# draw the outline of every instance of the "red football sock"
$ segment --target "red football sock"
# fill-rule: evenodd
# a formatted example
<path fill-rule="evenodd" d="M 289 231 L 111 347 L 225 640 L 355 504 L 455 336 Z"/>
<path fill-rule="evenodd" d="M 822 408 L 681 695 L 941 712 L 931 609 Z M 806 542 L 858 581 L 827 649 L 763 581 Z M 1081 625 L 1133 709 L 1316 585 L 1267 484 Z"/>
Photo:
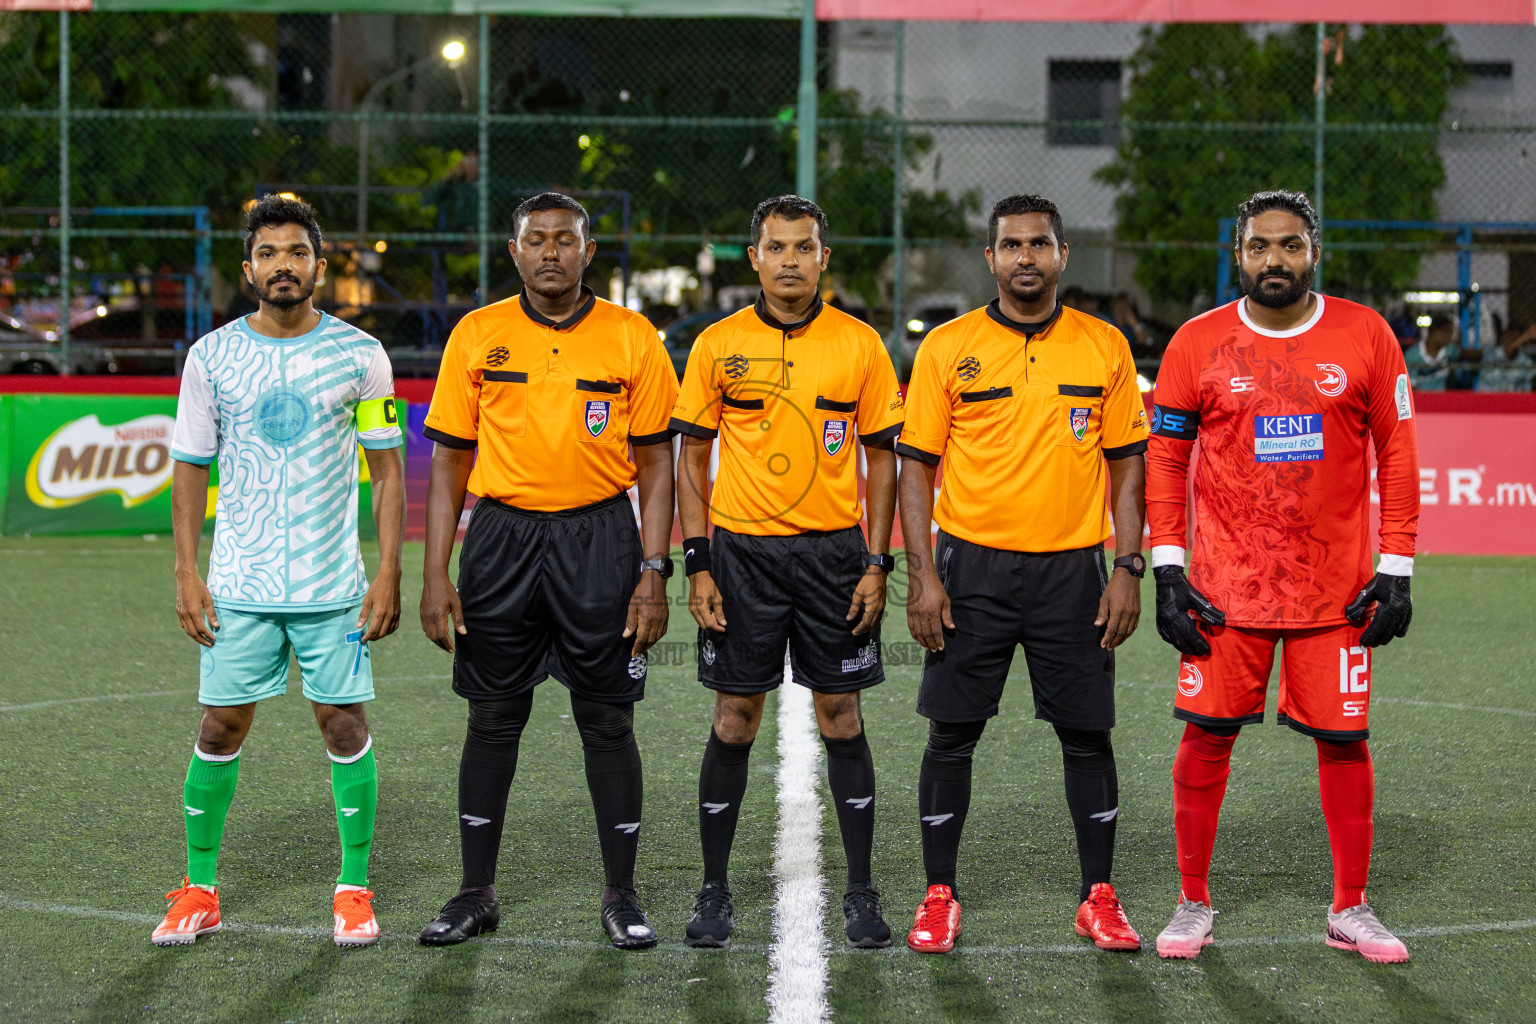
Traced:
<path fill-rule="evenodd" d="M 1237 735 L 1219 735 L 1189 722 L 1177 751 L 1173 768 L 1176 843 L 1182 887 L 1182 898 L 1211 905 L 1208 876 L 1220 811 L 1230 770 L 1230 756 Z"/>
<path fill-rule="evenodd" d="M 1333 913 L 1363 903 L 1368 878 L 1373 835 L 1374 770 L 1367 743 L 1363 740 L 1346 743 L 1335 743 L 1318 740 L 1317 744 L 1321 803 L 1329 834 L 1334 870 Z"/>

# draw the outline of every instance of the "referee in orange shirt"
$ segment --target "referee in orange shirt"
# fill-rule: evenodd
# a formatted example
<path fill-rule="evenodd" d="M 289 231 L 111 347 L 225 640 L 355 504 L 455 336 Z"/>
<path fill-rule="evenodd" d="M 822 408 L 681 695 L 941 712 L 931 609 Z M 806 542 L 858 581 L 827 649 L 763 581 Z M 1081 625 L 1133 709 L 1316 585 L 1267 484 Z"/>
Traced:
<path fill-rule="evenodd" d="M 453 329 L 424 428 L 435 445 L 429 486 L 421 622 L 428 637 L 454 655 L 453 690 L 469 700 L 468 728 L 459 773 L 459 820 L 463 866 L 462 889 L 420 935 L 424 945 L 449 945 L 499 926 L 494 878 L 510 785 L 535 686 L 551 674 L 570 690 L 572 716 L 581 736 L 606 879 L 600 917 L 615 947 L 651 947 L 658 939 L 638 903 L 633 876 L 642 805 L 641 761 L 632 728 L 634 703 L 643 698 L 649 648 L 667 631 L 666 586 L 673 500 L 669 418 L 677 393 L 675 374 L 654 328 L 641 316 L 602 300 L 580 282 L 595 249 L 587 213 L 578 201 L 546 192 L 524 202 L 514 213 L 511 252 L 525 287 L 519 296 L 471 312 Z M 465 534 L 457 590 L 448 577 L 448 564 L 467 489 L 480 495 Z M 638 481 L 641 525 L 638 533 L 626 491 Z"/>
<path fill-rule="evenodd" d="M 902 522 L 912 587 L 907 624 L 927 651 L 917 707 L 931 724 L 917 789 L 928 891 L 907 941 L 918 952 L 947 953 L 959 933 L 960 908 L 954 893 L 960 835 L 970 802 L 972 753 L 988 719 L 996 715 L 1016 644 L 1024 647 L 1037 717 L 1053 724 L 1062 746 L 1067 803 L 1075 826 L 1082 877 L 1076 930 L 1104 949 L 1137 949 L 1140 943 L 1109 883 L 1119 789 L 1109 730 L 1114 726 L 1114 648 L 1132 633 L 1138 621 L 1147 426 L 1130 349 L 1115 326 L 1061 305 L 1055 291 L 1069 254 L 1056 205 L 1032 194 L 999 200 L 989 216 L 988 264 L 998 283 L 998 299 L 931 332 L 919 350 L 908 394 L 908 414 L 900 445 Z M 1117 548 L 1113 575 L 1106 572 L 1103 546 L 1110 529 L 1104 500 L 1107 465 Z M 935 474 L 942 459 L 944 471 L 937 509 L 933 507 Z M 935 555 L 926 544 L 935 517 L 940 527 Z"/>
<path fill-rule="evenodd" d="M 762 285 L 758 301 L 703 332 L 692 350 L 671 427 L 681 435 L 677 489 L 692 613 L 698 624 L 699 679 L 716 693 L 714 721 L 700 771 L 700 823 L 705 879 L 684 937 L 690 946 L 724 947 L 734 930 L 727 864 L 747 781 L 749 753 L 760 723 L 766 694 L 781 684 L 787 643 L 794 681 L 811 689 L 847 861 L 845 933 L 851 945 L 876 949 L 891 943 L 870 874 L 875 792 L 872 757 L 863 730 L 859 691 L 884 680 L 879 643 L 896 487 L 894 441 L 902 426 L 903 405 L 891 360 L 875 330 L 822 302 L 817 287 L 829 257 L 826 217 L 816 203 L 785 195 L 760 203 L 752 216 L 750 257 Z M 861 531 L 856 435 L 867 462 L 868 545 Z M 707 477 L 711 450 L 718 437 L 720 466 L 712 491 Z"/>

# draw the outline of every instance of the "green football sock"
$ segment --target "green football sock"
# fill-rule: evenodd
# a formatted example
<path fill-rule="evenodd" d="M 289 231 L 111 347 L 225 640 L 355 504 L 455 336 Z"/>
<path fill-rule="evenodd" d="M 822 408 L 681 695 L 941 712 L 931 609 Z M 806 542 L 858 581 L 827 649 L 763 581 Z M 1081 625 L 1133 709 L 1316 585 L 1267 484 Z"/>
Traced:
<path fill-rule="evenodd" d="M 353 760 L 339 760 L 331 754 L 331 778 L 342 850 L 342 868 L 337 880 L 339 884 L 366 886 L 368 861 L 372 844 L 378 789 L 376 762 L 370 738 L 362 754 Z"/>
<path fill-rule="evenodd" d="M 206 760 L 210 756 L 196 750 L 188 768 L 184 789 L 184 802 L 188 855 L 188 877 L 193 884 L 210 887 L 216 885 L 216 864 L 228 811 L 237 786 L 239 767 L 238 751 L 229 759 Z"/>

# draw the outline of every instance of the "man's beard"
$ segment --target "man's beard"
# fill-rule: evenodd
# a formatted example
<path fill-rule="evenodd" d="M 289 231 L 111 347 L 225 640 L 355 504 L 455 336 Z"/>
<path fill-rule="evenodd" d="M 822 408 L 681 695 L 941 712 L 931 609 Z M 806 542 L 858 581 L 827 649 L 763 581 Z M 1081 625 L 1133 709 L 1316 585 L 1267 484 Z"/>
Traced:
<path fill-rule="evenodd" d="M 1038 301 L 1051 292 L 1059 281 L 1062 272 L 1058 269 L 1053 272 L 1036 264 L 1034 271 L 1039 277 L 1039 283 L 1028 287 L 1014 285 L 1014 273 L 1010 272 L 1006 277 L 999 281 L 1002 288 L 1012 297 L 1022 302 L 1031 303 Z"/>
<path fill-rule="evenodd" d="M 1285 270 L 1268 271 L 1257 281 L 1239 267 L 1239 273 L 1243 291 L 1250 300 L 1268 308 L 1279 309 L 1288 307 L 1300 301 L 1311 290 L 1315 277 L 1315 266 L 1310 266 L 1299 278 Z M 1263 287 L 1264 279 L 1280 278 L 1289 283 L 1287 287 L 1277 292 Z"/>
<path fill-rule="evenodd" d="M 277 294 L 276 288 L 278 280 L 268 279 L 263 289 L 260 301 L 278 309 L 287 310 L 302 304 L 312 297 L 315 285 L 314 280 L 306 282 L 300 279 L 284 278 L 294 285 L 294 290 L 286 294 Z"/>

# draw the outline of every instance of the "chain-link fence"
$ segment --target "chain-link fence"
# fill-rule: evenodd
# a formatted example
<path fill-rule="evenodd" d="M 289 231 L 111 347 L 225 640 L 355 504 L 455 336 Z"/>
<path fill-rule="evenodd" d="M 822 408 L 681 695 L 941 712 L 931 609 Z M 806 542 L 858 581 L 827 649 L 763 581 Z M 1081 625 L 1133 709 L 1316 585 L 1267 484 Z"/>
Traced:
<path fill-rule="evenodd" d="M 197 15 L 0 13 L 0 300 L 13 333 L 58 334 L 62 269 L 68 271 L 75 369 L 173 370 L 177 350 L 206 328 L 253 307 L 239 269 L 242 207 L 264 191 L 291 191 L 317 206 L 328 235 L 326 305 L 385 339 L 402 373 L 432 373 L 445 334 L 466 310 L 519 288 L 505 245 L 512 210 L 524 196 L 553 187 L 580 196 L 592 212 L 600 249 L 588 280 L 599 293 L 645 310 L 660 326 L 750 296 L 755 280 L 745 257 L 747 219 L 758 199 L 795 189 L 800 24 L 766 19 L 627 19 L 204 13 Z M 834 251 L 828 288 L 909 356 L 929 328 L 995 292 L 981 254 L 989 205 L 1012 191 L 1042 192 L 1061 205 L 1073 256 L 1063 283 L 1067 300 L 1119 323 L 1149 366 L 1177 323 L 1232 293 L 1223 220 L 1250 191 L 1266 187 L 1321 188 L 1325 221 L 1362 225 L 1325 231 L 1327 290 L 1370 302 L 1400 325 L 1405 342 L 1449 343 L 1490 352 L 1536 322 L 1536 29 L 1487 28 L 838 22 L 818 27 L 818 198 L 829 213 Z"/>

